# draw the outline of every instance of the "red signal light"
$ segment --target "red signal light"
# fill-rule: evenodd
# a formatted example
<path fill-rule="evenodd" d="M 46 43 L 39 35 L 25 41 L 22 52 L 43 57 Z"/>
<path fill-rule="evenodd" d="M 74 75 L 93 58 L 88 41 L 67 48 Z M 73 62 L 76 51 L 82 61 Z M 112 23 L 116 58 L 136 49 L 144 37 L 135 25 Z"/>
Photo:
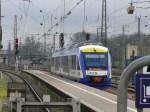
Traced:
<path fill-rule="evenodd" d="M 19 46 L 18 43 L 18 38 L 16 38 L 15 41 L 15 47 L 17 50 Z"/>

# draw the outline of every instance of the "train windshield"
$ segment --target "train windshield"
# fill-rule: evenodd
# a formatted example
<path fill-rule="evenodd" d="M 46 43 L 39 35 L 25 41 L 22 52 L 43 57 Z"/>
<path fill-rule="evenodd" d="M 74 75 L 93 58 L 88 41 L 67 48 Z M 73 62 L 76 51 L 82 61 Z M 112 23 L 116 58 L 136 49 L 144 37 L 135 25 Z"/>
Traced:
<path fill-rule="evenodd" d="M 106 70 L 107 66 L 107 53 L 97 53 L 95 54 L 91 53 L 87 53 L 84 55 L 85 59 L 85 64 L 87 68 L 105 68 Z"/>

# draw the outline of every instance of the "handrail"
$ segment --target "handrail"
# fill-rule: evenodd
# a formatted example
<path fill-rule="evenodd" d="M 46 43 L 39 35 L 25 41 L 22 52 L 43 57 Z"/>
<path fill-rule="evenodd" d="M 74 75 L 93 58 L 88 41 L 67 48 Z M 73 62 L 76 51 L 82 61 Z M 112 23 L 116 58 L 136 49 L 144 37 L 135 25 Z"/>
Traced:
<path fill-rule="evenodd" d="M 117 101 L 117 112 L 127 112 L 127 90 L 128 92 L 127 87 L 128 89 L 129 82 L 131 78 L 137 70 L 138 70 L 145 66 L 150 65 L 150 56 L 147 56 L 140 58 L 134 61 L 128 66 L 127 67 L 123 72 L 120 79 L 118 88 Z"/>

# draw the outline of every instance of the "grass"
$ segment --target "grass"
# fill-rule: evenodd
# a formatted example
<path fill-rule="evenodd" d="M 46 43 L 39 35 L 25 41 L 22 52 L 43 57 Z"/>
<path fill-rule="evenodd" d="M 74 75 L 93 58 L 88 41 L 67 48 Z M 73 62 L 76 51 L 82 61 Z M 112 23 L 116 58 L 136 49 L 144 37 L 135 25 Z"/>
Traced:
<path fill-rule="evenodd" d="M 2 112 L 2 102 L 6 99 L 7 95 L 7 81 L 5 76 L 3 76 L 1 77 L 0 75 L 0 112 Z"/>

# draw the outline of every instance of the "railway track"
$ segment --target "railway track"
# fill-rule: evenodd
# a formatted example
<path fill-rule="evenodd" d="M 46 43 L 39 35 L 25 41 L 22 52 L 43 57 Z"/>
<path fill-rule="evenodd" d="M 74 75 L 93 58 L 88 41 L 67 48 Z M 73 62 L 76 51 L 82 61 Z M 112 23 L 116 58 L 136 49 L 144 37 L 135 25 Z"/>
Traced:
<path fill-rule="evenodd" d="M 118 84 L 120 77 L 118 76 L 114 76 L 112 80 L 112 83 L 110 88 L 106 90 L 108 92 L 116 95 L 117 94 L 117 90 Z M 22 77 L 18 75 L 7 70 L 6 70 L 2 72 L 6 72 L 12 74 L 13 74 L 19 77 L 23 80 L 24 80 L 25 83 L 31 88 L 32 92 L 36 97 L 39 102 L 42 102 L 42 97 L 41 99 L 40 94 L 39 96 L 37 92 L 36 94 L 36 92 L 27 80 L 26 80 Z M 129 86 L 128 91 L 128 98 L 132 100 L 135 100 L 135 90 L 133 86 Z"/>
<path fill-rule="evenodd" d="M 129 86 L 128 88 L 128 92 L 130 92 L 135 93 L 135 89 L 134 86 Z M 111 87 L 117 89 L 118 87 L 118 83 L 113 83 L 112 82 Z"/>
<path fill-rule="evenodd" d="M 112 78 L 112 82 L 111 87 L 113 88 L 117 88 L 119 83 L 120 77 L 121 76 L 113 76 Z M 135 88 L 132 84 L 131 82 L 129 83 L 128 92 L 136 93 L 135 92 Z"/>
<path fill-rule="evenodd" d="M 110 88 L 106 90 L 104 90 L 104 91 L 117 95 L 117 91 L 118 85 L 120 78 L 120 76 L 113 76 L 112 79 L 112 83 Z M 135 100 L 135 87 L 130 84 L 129 83 L 128 92 L 128 99 Z M 45 72 L 49 72 L 51 71 L 47 71 Z M 43 70 L 42 69 L 42 71 L 43 71 Z M 45 70 L 44 69 L 44 71 L 45 71 Z M 120 72 L 119 71 L 119 73 L 120 73 Z M 61 76 L 60 75 L 60 77 L 61 77 Z"/>
<path fill-rule="evenodd" d="M 119 80 L 116 82 L 112 81 L 111 87 L 108 89 L 106 91 L 113 94 L 117 95 L 117 91 L 118 85 Z M 128 88 L 128 99 L 133 100 L 135 100 L 135 87 L 130 84 Z"/>
<path fill-rule="evenodd" d="M 118 88 L 118 84 L 120 79 L 120 76 L 117 75 L 112 77 L 112 81 L 111 88 L 116 89 Z M 128 88 L 128 92 L 133 93 L 135 93 L 135 87 L 130 84 Z M 51 71 L 45 70 L 40 70 L 43 71 L 49 72 Z M 119 72 L 120 74 L 122 70 L 120 70 Z M 57 75 L 59 76 L 58 73 Z M 62 77 L 61 75 L 60 77 Z M 114 71 L 115 71 L 115 70 L 114 69 Z M 52 72 L 52 74 L 53 74 L 53 73 Z"/>
<path fill-rule="evenodd" d="M 42 99 L 34 89 L 30 83 L 24 78 L 17 74 L 8 70 L 4 70 L 0 69 L 1 73 L 2 72 L 9 77 L 9 80 L 10 78 L 12 82 L 24 82 L 27 86 L 31 92 L 35 99 L 35 101 L 42 102 Z M 49 112 L 49 109 L 48 108 L 44 108 L 43 112 Z"/>
<path fill-rule="evenodd" d="M 133 100 L 135 100 L 135 91 L 134 87 L 130 86 L 128 88 L 128 99 Z M 108 92 L 113 94 L 117 95 L 117 92 L 118 84 L 114 83 L 113 82 L 110 88 L 110 89 L 107 90 Z"/>

